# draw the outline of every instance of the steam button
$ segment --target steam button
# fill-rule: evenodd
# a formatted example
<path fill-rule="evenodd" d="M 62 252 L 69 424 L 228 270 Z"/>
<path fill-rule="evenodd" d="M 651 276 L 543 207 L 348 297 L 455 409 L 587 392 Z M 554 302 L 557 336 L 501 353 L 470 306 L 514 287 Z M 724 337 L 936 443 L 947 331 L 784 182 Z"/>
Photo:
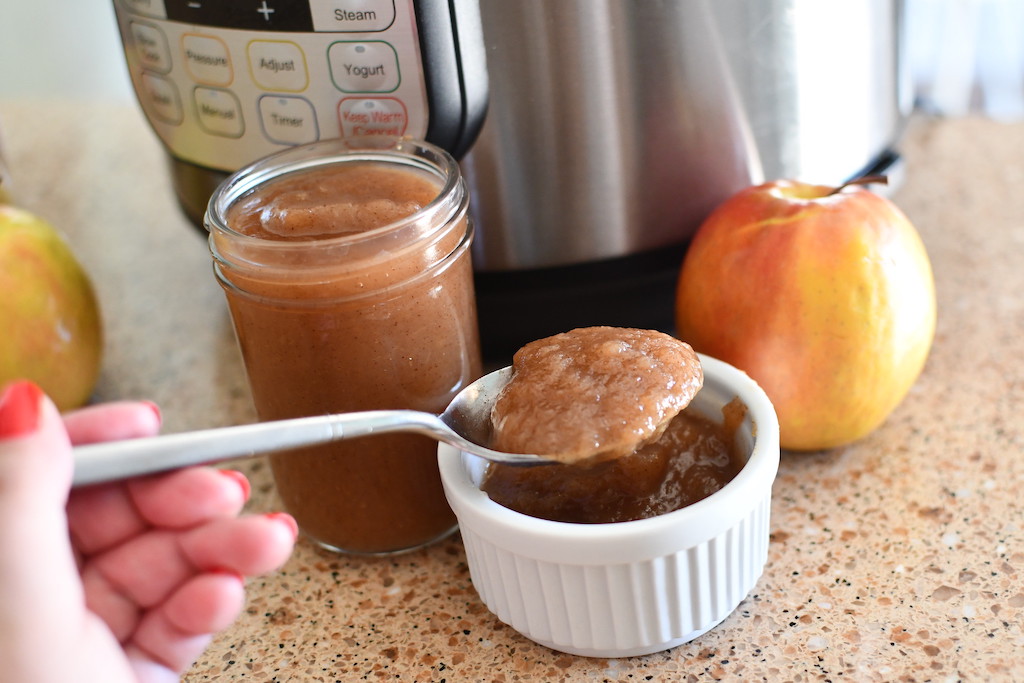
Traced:
<path fill-rule="evenodd" d="M 393 24 L 396 14 L 394 0 L 336 0 L 332 2 L 311 3 L 312 19 L 314 30 L 320 32 L 377 32 L 386 30 Z"/>

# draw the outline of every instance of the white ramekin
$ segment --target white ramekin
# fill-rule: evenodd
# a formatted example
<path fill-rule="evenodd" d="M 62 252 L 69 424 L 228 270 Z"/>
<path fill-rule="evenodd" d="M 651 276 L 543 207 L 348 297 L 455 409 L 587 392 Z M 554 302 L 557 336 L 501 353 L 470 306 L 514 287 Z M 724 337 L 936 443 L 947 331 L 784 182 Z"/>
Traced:
<path fill-rule="evenodd" d="M 593 657 L 621 657 L 648 654 L 673 647 L 701 635 L 725 619 L 747 595 L 761 575 L 767 556 L 771 491 L 779 464 L 779 433 L 775 409 L 759 386 L 744 373 L 721 361 L 701 356 L 706 382 L 691 404 L 698 412 L 721 422 L 721 407 L 737 396 L 747 406 L 747 416 L 737 435 L 737 442 L 749 455 L 746 465 L 730 483 L 704 500 L 674 512 L 644 520 L 607 524 L 574 524 L 534 518 L 493 503 L 478 487 L 486 462 L 445 445 L 439 447 L 440 470 L 446 496 L 457 517 L 474 586 L 484 603 L 498 618 L 532 640 L 558 651 Z"/>

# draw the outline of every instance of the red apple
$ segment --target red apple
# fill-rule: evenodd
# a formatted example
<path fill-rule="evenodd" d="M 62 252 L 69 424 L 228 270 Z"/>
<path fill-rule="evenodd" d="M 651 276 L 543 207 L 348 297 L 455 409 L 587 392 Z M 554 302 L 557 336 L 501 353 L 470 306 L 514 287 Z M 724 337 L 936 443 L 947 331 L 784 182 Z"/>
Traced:
<path fill-rule="evenodd" d="M 681 268 L 676 307 L 678 335 L 696 350 L 735 365 L 757 380 L 774 404 L 779 417 L 782 447 L 795 450 L 827 449 L 855 441 L 876 429 L 904 398 L 922 370 L 932 343 L 937 318 L 933 274 L 926 250 L 914 226 L 892 202 L 859 186 L 836 188 L 782 180 L 742 190 L 713 211 L 695 235 Z"/>

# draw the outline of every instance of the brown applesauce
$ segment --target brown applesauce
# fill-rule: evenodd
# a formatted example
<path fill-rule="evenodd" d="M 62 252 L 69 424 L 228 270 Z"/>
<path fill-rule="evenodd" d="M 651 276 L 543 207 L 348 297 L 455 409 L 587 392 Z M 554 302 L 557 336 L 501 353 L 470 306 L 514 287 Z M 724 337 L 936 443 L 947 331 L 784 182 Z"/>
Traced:
<path fill-rule="evenodd" d="M 736 399 L 723 408 L 724 423 L 719 424 L 686 408 L 674 418 L 659 438 L 628 455 L 594 464 L 554 465 L 533 468 L 490 464 L 481 488 L 498 504 L 534 517 L 572 523 L 613 523 L 647 518 L 671 512 L 701 500 L 722 488 L 736 476 L 746 462 L 735 441 L 735 434 L 746 413 L 746 408 Z"/>
<path fill-rule="evenodd" d="M 534 453 L 564 463 L 611 458 L 631 453 L 642 443 L 657 437 L 672 418 L 689 403 L 704 381 L 699 359 L 689 345 L 667 334 L 651 330 L 608 327 L 586 327 L 538 340 L 524 346 L 513 356 L 513 376 L 498 397 L 492 411 L 492 447 L 505 452 Z"/>
<path fill-rule="evenodd" d="M 464 185 L 453 160 L 425 144 L 439 170 L 392 159 L 351 159 L 277 176 L 225 202 L 227 229 L 210 229 L 217 273 L 225 290 L 259 418 L 269 420 L 336 412 L 404 408 L 440 413 L 460 389 L 481 375 Z M 271 455 L 275 484 L 286 509 L 294 515 L 304 533 L 327 548 L 351 552 L 380 553 L 410 549 L 443 537 L 455 528 L 455 519 L 445 500 L 437 468 L 435 440 L 416 435 L 392 433 Z"/>
<path fill-rule="evenodd" d="M 734 434 L 746 411 L 737 401 L 724 408 L 722 425 L 685 409 L 704 382 L 699 358 L 686 343 L 658 331 L 608 327 L 578 328 L 527 344 L 514 355 L 512 378 L 499 395 L 492 410 L 492 447 L 500 450 L 543 455 L 562 463 L 534 468 L 490 464 L 481 488 L 497 503 L 535 517 L 567 522 L 606 523 L 640 519 L 673 511 L 708 496 L 731 480 L 743 465 L 742 455 L 736 451 Z"/>

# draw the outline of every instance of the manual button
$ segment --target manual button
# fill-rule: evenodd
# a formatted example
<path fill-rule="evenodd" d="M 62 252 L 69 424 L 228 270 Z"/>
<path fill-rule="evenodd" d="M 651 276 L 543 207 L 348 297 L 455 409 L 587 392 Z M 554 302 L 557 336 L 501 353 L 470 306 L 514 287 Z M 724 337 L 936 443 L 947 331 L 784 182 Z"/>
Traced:
<path fill-rule="evenodd" d="M 209 133 L 216 135 L 235 138 L 240 137 L 244 131 L 244 127 L 240 103 L 235 95 L 229 91 L 211 88 L 196 87 L 193 94 L 197 117 L 201 127 Z"/>

